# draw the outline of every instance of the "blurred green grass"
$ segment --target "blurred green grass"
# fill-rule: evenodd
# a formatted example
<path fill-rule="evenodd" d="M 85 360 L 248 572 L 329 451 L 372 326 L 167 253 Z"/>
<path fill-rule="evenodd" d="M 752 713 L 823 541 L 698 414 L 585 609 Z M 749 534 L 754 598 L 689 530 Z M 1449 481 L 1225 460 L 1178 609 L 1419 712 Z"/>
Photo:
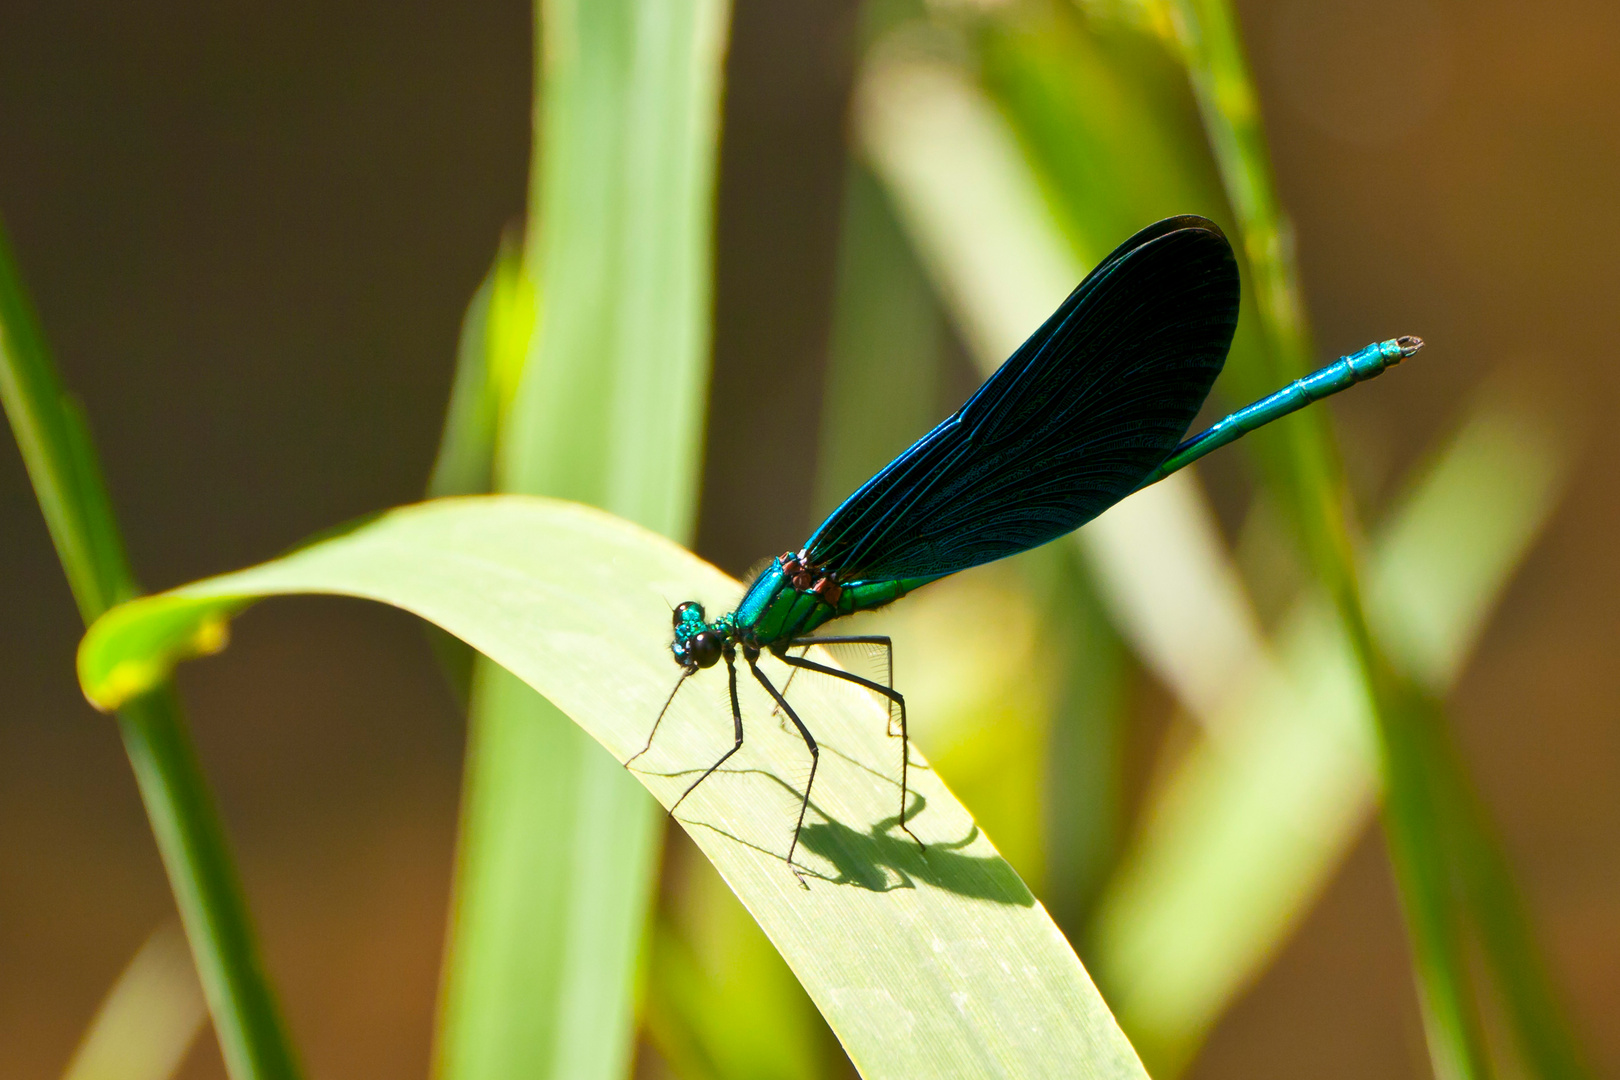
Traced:
<path fill-rule="evenodd" d="M 690 541 L 695 515 L 709 362 L 713 211 L 721 74 L 730 9 L 725 0 L 592 3 L 552 0 L 536 8 L 537 102 L 528 229 L 523 252 L 498 259 L 482 300 L 475 299 L 432 489 L 501 490 L 560 496 L 597 504 L 678 540 Z M 434 1070 L 448 1080 L 528 1075 L 588 1078 L 622 1076 L 633 1061 L 637 970 L 656 875 L 663 823 L 652 801 L 562 713 L 496 664 L 481 662 L 474 670 L 462 822 Z"/>
<path fill-rule="evenodd" d="M 145 695 L 121 706 L 116 720 L 172 890 L 223 1055 L 233 1076 L 281 1080 L 301 1073 L 268 981 L 232 854 L 173 687 L 158 679 Z M 0 228 L 0 398 L 75 601 L 86 624 L 137 591 L 85 416 L 60 381 L 4 232 Z"/>
<path fill-rule="evenodd" d="M 1408 543 L 1375 569 L 1373 638 L 1360 599 L 1358 560 L 1325 410 L 1282 424 L 1248 448 L 1261 465 L 1262 497 L 1291 508 L 1280 545 L 1295 545 L 1337 611 L 1339 641 L 1289 665 L 1308 684 L 1339 670 L 1341 706 L 1319 696 L 1263 705 L 1271 659 L 1229 556 L 1208 557 L 1216 529 L 1197 520 L 1201 503 L 1136 509 L 1156 491 L 1134 498 L 1079 534 L 1120 630 L 1221 746 L 1256 708 L 1282 710 L 1273 734 L 1224 757 L 1249 774 L 1184 814 L 1206 828 L 1182 840 L 1149 831 L 1108 888 L 1106 928 L 1089 940 L 1111 1001 L 1155 1072 L 1183 1069 L 1234 993 L 1259 971 L 1327 877 L 1358 824 L 1364 783 L 1312 784 L 1311 756 L 1339 772 L 1369 767 L 1379 744 L 1396 796 L 1385 818 L 1409 920 L 1437 1072 L 1487 1076 L 1493 1069 L 1479 1026 L 1464 930 L 1525 946 L 1531 936 L 1520 919 L 1491 928 L 1476 901 L 1451 883 L 1486 865 L 1495 887 L 1512 896 L 1499 850 L 1481 861 L 1462 854 L 1479 834 L 1477 808 L 1426 694 L 1440 691 L 1496 595 L 1552 508 L 1568 447 L 1543 417 L 1510 408 L 1478 417 L 1414 511 L 1396 529 Z M 898 21 L 872 48 L 857 98 L 861 143 L 977 360 L 987 370 L 1120 234 L 1166 212 L 1196 210 L 1227 222 L 1246 260 L 1244 317 L 1220 390 L 1241 400 L 1315 365 L 1293 265 L 1289 224 L 1276 203 L 1256 104 L 1231 10 L 1219 2 L 1081 5 L 1010 4 Z M 1576 1054 L 1536 963 L 1525 956 L 1525 977 L 1498 981 L 1521 1048 L 1538 1074 L 1579 1075 Z M 1356 740 L 1301 742 L 1301 721 L 1348 707 L 1365 718 Z M 1208 827 L 1233 813 L 1273 827 L 1224 848 Z M 1269 772 L 1296 792 L 1280 804 L 1242 809 Z M 1277 826 L 1311 806 L 1302 821 L 1333 822 L 1285 841 Z M 1178 582 L 1181 603 L 1153 587 L 1190 570 L 1204 580 Z M 1457 477 L 1468 471 L 1501 479 L 1503 496 Z M 1143 862 L 1163 864 L 1150 895 L 1139 887 Z M 1424 668 L 1442 638 L 1447 660 Z M 1176 784 L 1157 789 L 1175 806 Z"/>
<path fill-rule="evenodd" d="M 1324 409 L 1252 439 L 1257 482 L 1245 536 L 1309 572 L 1285 621 L 1267 635 L 1250 596 L 1280 588 L 1229 549 L 1193 479 L 1130 501 L 1068 542 L 938 584 L 870 622 L 895 632 L 922 747 L 1085 953 L 1137 1049 L 1159 1076 L 1183 1071 L 1232 999 L 1262 971 L 1335 869 L 1382 787 L 1437 1076 L 1585 1075 L 1506 865 L 1445 728 L 1442 696 L 1555 503 L 1573 447 L 1548 418 L 1522 405 L 1485 398 L 1361 544 Z M 1146 221 L 1199 211 L 1224 223 L 1246 259 L 1243 321 L 1219 394 L 1236 403 L 1317 363 L 1232 9 L 1216 0 L 913 6 L 869 3 L 854 131 L 863 162 L 850 169 L 816 493 L 823 511 L 946 411 L 958 340 L 981 372 L 992 368 L 1099 256 Z M 680 539 L 691 535 L 707 366 L 713 184 L 726 4 L 574 3 L 552 0 L 537 12 L 537 130 L 530 232 L 505 252 L 471 306 L 432 493 L 533 490 L 591 501 Z M 442 1075 L 625 1076 L 639 1025 L 672 1076 L 835 1076 L 847 1069 L 788 972 L 702 860 L 667 875 L 659 914 L 650 913 L 659 829 L 646 798 L 529 689 L 450 647 L 474 702 L 468 790 L 436 1067 Z M 6 401 L 70 579 L 88 617 L 130 591 L 82 422 L 58 390 L 36 391 L 59 434 L 31 432 L 14 377 Z M 1139 822 L 1124 821 L 1120 752 L 1137 667 L 1166 684 L 1195 726 L 1165 749 Z M 8 359 L 40 348 L 25 311 L 6 308 Z M 965 611 L 995 612 L 978 634 L 942 634 Z M 254 1016 L 211 993 L 218 1025 Z M 228 1052 L 234 1075 L 275 1075 Z"/>

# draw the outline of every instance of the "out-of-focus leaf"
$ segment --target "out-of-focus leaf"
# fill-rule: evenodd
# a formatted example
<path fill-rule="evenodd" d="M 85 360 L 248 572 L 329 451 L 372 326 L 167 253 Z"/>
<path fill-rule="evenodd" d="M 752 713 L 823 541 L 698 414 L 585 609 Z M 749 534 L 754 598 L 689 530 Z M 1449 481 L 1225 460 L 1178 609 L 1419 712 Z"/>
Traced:
<path fill-rule="evenodd" d="M 997 365 L 1050 314 L 1079 280 L 1083 263 L 1098 260 L 1109 249 L 1073 251 L 1010 129 L 989 101 L 956 69 L 936 59 L 908 55 L 904 36 L 876 46 L 856 87 L 856 133 L 862 150 L 885 186 L 925 268 L 953 314 L 975 360 L 991 356 Z"/>
<path fill-rule="evenodd" d="M 869 696 L 811 679 L 793 688 L 823 747 L 813 805 L 800 846 L 804 884 L 783 863 L 808 765 L 804 743 L 773 720 L 765 694 L 745 681 L 743 702 L 749 728 L 744 750 L 681 805 L 682 824 L 777 946 L 866 1077 L 1053 1076 L 1144 1077 L 1140 1065 L 1061 933 L 924 761 L 915 757 L 913 827 L 929 847 L 921 852 L 897 827 L 898 741 L 885 736 L 886 714 Z M 666 540 L 587 506 L 526 497 L 450 499 L 398 511 L 279 560 L 120 607 L 96 623 L 80 648 L 81 683 L 92 700 L 115 706 L 113 694 L 137 692 L 119 670 L 159 675 L 196 635 L 196 627 L 271 593 L 324 592 L 373 598 L 413 611 L 461 637 L 568 714 L 621 761 L 640 749 L 677 673 L 667 654 L 669 598 L 696 597 L 718 610 L 739 596 L 740 586 Z M 722 673 L 709 671 L 678 694 L 636 776 L 667 805 L 730 743 Z"/>
<path fill-rule="evenodd" d="M 1333 602 L 1376 723 L 1385 784 L 1383 825 L 1405 915 L 1432 1065 L 1441 1078 L 1487 1076 L 1493 1071 L 1472 976 L 1467 934 L 1470 923 L 1490 923 L 1477 894 L 1457 887 L 1457 873 L 1489 868 L 1502 893 L 1511 892 L 1506 859 L 1484 827 L 1458 832 L 1463 822 L 1484 826 L 1462 763 L 1445 729 L 1443 711 L 1376 639 L 1360 590 L 1343 474 L 1326 415 L 1308 415 L 1279 427 L 1282 440 L 1268 462 L 1320 585 Z M 1248 70 L 1236 13 L 1228 0 L 1148 0 L 1147 6 L 1169 13 L 1156 24 L 1170 32 L 1181 53 L 1250 263 L 1273 379 L 1302 375 L 1314 360 L 1293 251 L 1291 227 L 1277 197 L 1254 84 Z M 1546 1016 L 1551 1002 L 1536 983 L 1525 990 L 1539 1000 L 1523 1000 L 1512 983 L 1498 983 L 1514 1024 Z M 1508 932 L 1516 953 L 1532 939 L 1527 925 L 1514 920 L 1512 907 L 1499 907 L 1496 930 Z M 1563 1035 L 1547 1024 L 1518 1032 L 1533 1054 L 1549 1050 Z M 1563 1067 L 1576 1059 L 1572 1043 L 1550 1057 L 1540 1053 L 1538 1065 Z"/>
<path fill-rule="evenodd" d="M 695 858 L 681 868 L 685 880 L 676 895 L 667 897 L 669 912 L 654 932 L 646 1027 L 659 1052 L 683 1080 L 812 1080 L 833 1074 L 832 1059 L 839 1057 L 830 1035 L 788 967 L 752 918 L 705 862 Z"/>
<path fill-rule="evenodd" d="M 516 246 L 504 242 L 492 267 L 472 299 L 463 320 L 453 383 L 440 445 L 428 485 L 429 496 L 437 497 L 490 492 L 501 422 L 512 401 L 533 334 L 537 297 Z"/>
<path fill-rule="evenodd" d="M 1061 123 L 1042 111 L 1062 113 L 1067 101 L 1038 54 L 1048 44 L 1026 35 L 1027 19 L 987 33 L 985 69 L 1013 123 L 1009 128 L 959 71 L 903 40 L 876 53 L 863 80 L 859 117 L 863 146 L 894 194 L 910 232 L 985 367 L 993 366 L 1059 299 L 1079 274 L 1063 243 L 1083 256 L 1094 241 L 1087 222 L 1106 219 L 1106 211 L 1075 210 L 1076 193 L 1095 180 L 1074 163 L 1088 153 L 1107 156 L 1094 125 Z M 1200 502 L 1162 484 L 1125 502 L 1080 533 L 1114 615 L 1138 651 L 1224 746 L 1223 729 L 1244 721 L 1228 704 L 1234 697 L 1261 700 L 1287 683 L 1261 640 L 1242 590 Z M 1436 1054 L 1465 1062 L 1475 1057 L 1456 942 L 1458 911 L 1431 877 L 1448 859 L 1439 846 L 1438 804 L 1428 800 L 1423 844 L 1404 846 L 1422 902 L 1412 915 L 1429 945 L 1419 950 L 1428 1000 L 1443 1002 Z M 1224 924 L 1253 943 L 1279 938 L 1343 849 L 1332 839 L 1358 823 L 1365 785 L 1309 782 L 1321 778 L 1306 768 L 1289 790 L 1311 804 L 1300 820 L 1327 856 L 1292 862 L 1307 869 L 1272 896 L 1271 916 Z M 1451 583 L 1444 602 L 1395 627 L 1383 614 L 1390 607 L 1374 597 L 1373 623 L 1397 648 L 1414 647 L 1413 667 L 1434 658 L 1442 626 L 1465 625 L 1489 604 L 1490 577 L 1465 558 L 1452 565 L 1409 569 Z M 1320 418 L 1305 429 L 1272 436 L 1265 456 L 1288 458 L 1284 488 L 1303 495 L 1320 526 L 1313 550 L 1319 559 L 1337 559 L 1325 474 L 1326 445 Z M 1272 339 L 1281 333 L 1299 348 L 1303 332 L 1287 260 L 1285 224 L 1245 233 L 1247 254 L 1259 260 L 1258 285 Z M 1326 693 L 1325 708 L 1347 696 L 1364 701 L 1348 639 L 1324 634 L 1290 644 L 1289 665 L 1319 667 L 1321 676 L 1308 700 L 1268 701 L 1264 709 L 1311 708 Z M 1279 370 L 1275 342 L 1240 332 L 1229 367 L 1251 393 L 1274 388 L 1260 381 Z M 1250 748 L 1260 770 L 1290 770 L 1322 748 L 1297 745 L 1290 730 L 1274 745 Z M 1268 893 L 1263 855 L 1244 876 L 1229 860 L 1209 867 L 1236 897 Z M 1294 849 L 1301 842 L 1288 811 L 1234 797 L 1233 814 L 1272 814 L 1268 825 Z M 1486 525 L 1503 551 L 1514 550 L 1513 530 L 1536 525 L 1538 511 L 1532 507 Z M 1144 205 L 1175 185 L 1149 175 L 1116 201 Z M 1245 948 L 1218 939 L 1211 945 L 1231 962 L 1222 978 L 1244 971 Z M 1365 731 L 1348 730 L 1349 760 L 1367 761 Z M 1267 193 L 1246 189 L 1239 200 L 1246 215 L 1269 206 Z M 1435 722 L 1433 711 L 1397 711 L 1409 726 Z M 1072 150 L 1050 136 L 1053 126 L 1076 132 Z M 1172 39 L 1174 19 L 1152 17 L 1145 22 Z M 1529 1000 L 1518 1009 L 1523 1016 L 1548 1014 L 1548 1008 Z M 1337 580 L 1353 584 L 1354 575 L 1341 560 Z M 1088 203 L 1111 202 L 1099 183 Z M 1174 978 L 1177 966 L 1158 967 L 1154 978 Z M 1092 61 L 1071 48 L 1078 71 Z M 1432 523 L 1450 511 L 1414 517 Z M 998 277 L 1017 283 L 1017 290 L 998 286 Z M 1154 955 L 1164 965 L 1175 947 Z M 1183 1005 L 1170 995 L 1166 1010 Z"/>
<path fill-rule="evenodd" d="M 1083 15 L 1075 6 L 1034 4 L 1014 18 L 981 20 L 977 35 L 980 83 L 1017 137 L 1071 242 L 1092 261 L 1150 221 L 1177 214 L 1197 213 L 1220 220 L 1229 216 L 1218 178 L 1208 157 L 1183 69 L 1157 38 L 1119 21 Z"/>
<path fill-rule="evenodd" d="M 177 924 L 165 924 L 148 937 L 106 996 L 63 1076 L 63 1080 L 166 1080 L 177 1071 L 205 1024 L 208 1012 L 183 933 Z"/>
<path fill-rule="evenodd" d="M 1393 658 L 1432 692 L 1442 692 L 1457 679 L 1500 594 L 1556 506 L 1574 450 L 1553 417 L 1502 398 L 1486 396 L 1442 454 L 1428 466 L 1374 545 L 1367 585 L 1368 617 Z"/>
<path fill-rule="evenodd" d="M 503 241 L 493 266 L 470 302 L 462 323 L 453 382 L 440 444 L 426 490 L 431 497 L 486 493 L 491 490 L 496 452 L 503 419 L 509 407 L 528 352 L 536 311 L 536 296 L 516 245 Z M 457 639 L 429 625 L 429 640 L 464 708 L 471 700 L 476 654 Z"/>
<path fill-rule="evenodd" d="M 1295 611 L 1280 633 L 1279 666 L 1224 704 L 1208 738 L 1181 761 L 1145 813 L 1144 828 L 1103 898 L 1091 939 L 1100 976 L 1123 1021 L 1158 1068 L 1172 1073 L 1185 1064 L 1231 999 L 1258 974 L 1304 914 L 1365 823 L 1377 799 L 1377 738 L 1347 645 L 1326 606 L 1318 600 Z M 1379 536 L 1370 561 L 1369 614 L 1384 639 L 1423 645 L 1394 651 L 1422 684 L 1440 692 L 1455 678 L 1499 593 L 1549 515 L 1568 457 L 1545 423 L 1499 404 L 1489 404 L 1469 421 Z"/>
<path fill-rule="evenodd" d="M 994 108 L 961 74 L 936 61 L 879 52 L 861 79 L 857 118 L 863 146 L 892 193 L 902 218 L 985 372 L 992 370 L 1053 310 L 1084 274 L 1080 261 L 1067 245 L 1011 132 Z M 1117 622 L 1145 663 L 1192 705 L 1212 705 L 1265 660 L 1258 626 L 1190 471 L 1130 497 L 1075 534 Z"/>
<path fill-rule="evenodd" d="M 1042 900 L 1072 940 L 1076 940 L 1117 855 L 1126 819 L 1126 752 L 1131 690 L 1135 674 L 1126 646 L 1112 625 L 1090 575 L 1071 549 L 1053 549 L 1037 564 L 1026 558 L 1021 566 L 1033 592 L 1045 600 L 1041 631 L 1058 668 L 1043 772 L 1046 876 Z"/>
<path fill-rule="evenodd" d="M 1098 885 L 1118 835 L 1122 650 L 1098 611 L 1089 583 L 1070 566 L 1073 557 L 1045 551 L 1015 560 L 1019 574 L 942 583 L 875 620 L 876 627 L 894 627 L 908 681 L 937 703 L 937 712 L 913 694 L 913 713 L 925 745 L 944 751 L 927 727 L 944 716 L 945 727 L 979 724 L 972 736 L 959 731 L 952 743 L 971 744 L 942 765 L 976 813 L 989 818 L 1015 864 L 1027 874 L 1040 870 L 1042 896 L 1062 921 L 1074 925 Z M 980 199 L 958 206 L 918 185 L 905 192 L 890 184 L 887 197 L 853 184 L 850 202 L 865 212 L 846 215 L 846 250 L 881 245 L 886 259 L 846 260 L 842 270 L 837 345 L 831 361 L 823 475 L 847 493 L 957 402 L 931 402 L 918 384 L 904 387 L 925 410 L 920 415 L 898 395 L 913 374 L 923 341 L 938 337 L 932 302 L 904 348 L 889 339 L 889 309 L 917 310 L 915 291 L 926 286 L 913 246 L 894 221 L 894 198 L 907 203 L 913 232 L 920 218 L 954 232 L 933 251 L 935 279 L 950 266 L 1018 267 L 1028 262 L 1067 265 L 1064 252 L 1009 250 L 1029 229 L 994 232 L 994 223 L 1017 223 L 1005 210 L 1020 204 L 1037 213 L 1044 203 L 1010 171 L 992 168 L 971 187 Z M 903 145 L 884 157 L 889 169 L 916 168 L 919 184 L 936 175 L 955 185 L 962 179 L 954 170 L 941 174 L 925 157 L 935 140 L 951 140 L 958 124 L 1009 148 L 998 118 L 969 96 L 948 116 L 917 130 L 898 110 L 887 112 Z M 1026 610 L 1029 590 L 1042 598 L 1036 649 L 1003 649 L 992 633 L 931 634 L 962 593 L 995 610 Z M 981 369 L 999 361 L 984 350 L 1016 333 L 1016 315 L 969 331 Z M 1019 683 L 1034 692 L 1003 694 L 1007 722 L 990 724 L 982 693 L 1002 678 Z M 886 110 L 883 98 L 862 93 L 863 105 Z M 917 96 L 925 102 L 940 100 L 924 85 Z M 1009 291 L 998 296 L 1019 304 L 1025 296 Z M 881 308 L 884 318 L 858 317 Z M 1019 664 L 997 674 L 999 662 Z M 1031 666 L 1049 674 L 1028 677 Z M 1049 234 L 1036 230 L 1037 245 Z"/>
<path fill-rule="evenodd" d="M 713 205 L 721 86 L 729 6 L 726 0 L 547 0 L 537 5 L 537 102 L 526 267 L 535 288 L 525 294 L 519 272 L 496 273 L 489 314 L 483 411 L 497 416 L 493 483 L 498 490 L 564 496 L 599 505 L 679 540 L 689 536 L 695 512 L 708 368 Z M 607 1080 L 628 1073 L 633 1049 L 636 975 L 663 827 L 653 803 L 558 710 L 505 670 L 483 663 L 473 676 L 463 817 L 435 1069 L 446 1080 L 501 1080 L 514 1075 Z"/>
<path fill-rule="evenodd" d="M 1120 629 L 1137 648 L 1145 663 L 1164 680 L 1195 718 L 1207 725 L 1222 724 L 1221 707 L 1234 692 L 1258 679 L 1272 664 L 1255 616 L 1201 487 L 1184 472 L 1128 499 L 1088 526 L 1084 542 L 1101 594 Z"/>
<path fill-rule="evenodd" d="M 851 166 L 845 187 L 833 329 L 822 411 L 822 432 L 817 456 L 816 515 L 827 514 L 877 470 L 940 420 L 942 363 L 945 341 L 943 318 L 929 284 L 874 177 L 863 167 Z"/>

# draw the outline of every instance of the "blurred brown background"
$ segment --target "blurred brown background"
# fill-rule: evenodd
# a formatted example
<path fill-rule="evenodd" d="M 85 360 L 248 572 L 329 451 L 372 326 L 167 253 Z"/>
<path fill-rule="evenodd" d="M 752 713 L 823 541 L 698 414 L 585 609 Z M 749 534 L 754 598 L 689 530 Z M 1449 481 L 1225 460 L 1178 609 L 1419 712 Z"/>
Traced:
<path fill-rule="evenodd" d="M 528 148 L 529 9 L 513 0 L 471 6 L 293 2 L 270 9 L 169 0 L 138 6 L 7 0 L 0 7 L 0 205 L 66 378 L 88 406 L 138 572 L 154 588 L 263 558 L 335 521 L 419 496 L 433 452 L 461 310 L 523 200 Z M 1592 0 L 1540 4 L 1251 0 L 1240 5 L 1324 357 L 1395 332 L 1420 332 L 1432 346 L 1409 372 L 1348 397 L 1338 410 L 1371 499 L 1455 419 L 1473 386 L 1503 370 L 1552 387 L 1598 436 L 1620 401 L 1613 345 L 1620 213 L 1620 9 Z M 243 621 L 227 654 L 183 673 L 189 713 L 236 845 L 294 1033 L 315 1076 L 424 1076 L 459 780 L 460 722 L 417 627 L 405 616 L 347 601 L 278 601 Z M 853 68 L 854 0 L 738 0 L 729 68 L 721 191 L 717 355 L 701 549 L 733 572 L 803 537 L 844 165 L 844 109 Z M 0 450 L 0 1047 L 0 1076 L 56 1076 L 107 987 L 172 904 L 115 731 L 79 699 L 70 665 L 79 626 L 17 455 Z M 1530 897 L 1538 927 L 1601 1075 L 1620 1077 L 1620 664 L 1620 561 L 1612 557 L 1620 450 L 1592 440 L 1552 528 L 1515 581 L 1455 697 L 1452 713 Z M 1379 840 L 1370 833 L 1280 961 L 1221 1025 L 1194 1076 L 1427 1076 L 1398 912 Z M 222 1075 L 210 1036 L 186 1065 L 188 1078 Z"/>

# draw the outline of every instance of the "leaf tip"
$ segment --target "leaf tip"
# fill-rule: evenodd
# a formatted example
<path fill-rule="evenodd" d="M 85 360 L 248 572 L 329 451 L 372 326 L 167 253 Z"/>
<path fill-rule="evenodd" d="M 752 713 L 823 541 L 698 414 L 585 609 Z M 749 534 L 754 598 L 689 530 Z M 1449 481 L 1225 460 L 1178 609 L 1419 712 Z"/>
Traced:
<path fill-rule="evenodd" d="M 81 686 L 87 699 L 94 707 L 103 712 L 112 712 L 140 694 L 154 687 L 168 673 L 169 665 L 147 661 L 121 660 L 93 680 L 89 679 L 81 672 Z"/>
<path fill-rule="evenodd" d="M 133 601 L 110 610 L 90 627 L 78 649 L 77 669 L 82 692 L 95 709 L 111 713 L 134 698 L 156 688 L 180 661 L 219 653 L 229 643 L 228 609 L 215 602 L 202 605 L 176 604 L 167 598 L 157 597 Z"/>

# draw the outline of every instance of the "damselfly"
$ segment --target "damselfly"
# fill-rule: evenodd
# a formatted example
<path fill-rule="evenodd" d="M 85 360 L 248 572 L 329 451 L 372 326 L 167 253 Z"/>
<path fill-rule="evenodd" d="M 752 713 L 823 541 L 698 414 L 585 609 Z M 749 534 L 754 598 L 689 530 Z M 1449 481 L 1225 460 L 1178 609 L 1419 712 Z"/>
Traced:
<path fill-rule="evenodd" d="M 674 609 L 672 655 L 683 672 L 636 760 L 650 748 L 664 714 L 689 676 L 725 661 L 735 744 L 701 774 L 671 807 L 670 813 L 744 745 L 736 665 L 737 657 L 805 740 L 811 766 L 786 860 L 792 865 L 821 754 L 811 731 L 757 663 L 765 650 L 790 667 L 842 679 L 886 698 L 897 711 L 901 738 L 899 827 L 921 845 L 907 824 L 906 700 L 893 686 L 789 652 L 815 645 L 867 645 L 893 651 L 889 637 L 873 635 L 813 636 L 831 620 L 880 607 L 944 576 L 1036 547 L 1083 525 L 1123 498 L 1260 426 L 1380 373 L 1418 351 L 1422 340 L 1407 336 L 1370 345 L 1225 418 L 1195 437 L 1180 442 L 1224 364 L 1239 314 L 1237 261 L 1219 227 L 1197 216 L 1160 220 L 1129 239 L 1094 268 L 1056 311 L 963 405 L 850 495 L 796 552 L 785 552 L 755 579 L 734 611 L 707 622 L 702 605 L 688 600 Z"/>

